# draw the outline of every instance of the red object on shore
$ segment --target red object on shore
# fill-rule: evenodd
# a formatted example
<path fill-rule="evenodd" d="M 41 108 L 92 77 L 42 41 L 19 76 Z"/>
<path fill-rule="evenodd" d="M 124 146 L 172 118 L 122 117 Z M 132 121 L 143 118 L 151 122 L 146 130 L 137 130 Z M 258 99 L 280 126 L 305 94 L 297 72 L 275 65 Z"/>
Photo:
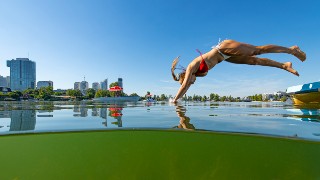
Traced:
<path fill-rule="evenodd" d="M 115 113 L 111 114 L 111 116 L 116 117 L 122 116 L 122 113 Z"/>
<path fill-rule="evenodd" d="M 110 88 L 109 91 L 122 91 L 124 89 L 122 87 L 118 86 L 114 86 Z"/>
<path fill-rule="evenodd" d="M 123 110 L 123 108 L 119 107 L 111 107 L 110 106 L 109 111 L 116 111 Z"/>

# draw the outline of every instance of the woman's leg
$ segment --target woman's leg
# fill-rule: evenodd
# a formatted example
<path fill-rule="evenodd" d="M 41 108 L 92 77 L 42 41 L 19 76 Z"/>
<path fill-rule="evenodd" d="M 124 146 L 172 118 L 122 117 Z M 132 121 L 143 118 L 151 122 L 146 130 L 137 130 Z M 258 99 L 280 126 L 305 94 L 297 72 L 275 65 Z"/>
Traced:
<path fill-rule="evenodd" d="M 254 46 L 249 44 L 241 43 L 236 41 L 230 40 L 225 40 L 220 44 L 219 48 L 221 52 L 227 55 L 236 56 L 253 56 L 262 54 L 267 53 L 285 53 L 290 54 L 295 56 L 302 61 L 306 60 L 306 55 L 303 51 L 302 52 L 298 46 L 293 46 L 289 48 L 275 45 Z"/>
<path fill-rule="evenodd" d="M 295 70 L 292 67 L 292 62 L 280 63 L 276 61 L 265 58 L 260 58 L 253 56 L 234 56 L 225 60 L 225 61 L 237 64 L 241 64 L 256 65 L 266 66 L 279 68 L 287 71 L 297 76 L 299 76 L 299 73 Z"/>

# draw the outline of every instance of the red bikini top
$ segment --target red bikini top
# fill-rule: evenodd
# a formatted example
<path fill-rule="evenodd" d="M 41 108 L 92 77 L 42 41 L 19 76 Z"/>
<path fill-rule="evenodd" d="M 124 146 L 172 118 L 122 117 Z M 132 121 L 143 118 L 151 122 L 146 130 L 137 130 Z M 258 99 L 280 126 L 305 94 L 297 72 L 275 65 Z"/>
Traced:
<path fill-rule="evenodd" d="M 202 54 L 197 48 L 198 53 L 199 52 L 202 59 L 202 62 L 201 60 L 199 68 L 196 73 L 196 74 L 198 73 L 202 73 L 200 74 L 208 72 L 208 70 L 209 70 L 207 65 L 205 61 L 202 56 Z"/>

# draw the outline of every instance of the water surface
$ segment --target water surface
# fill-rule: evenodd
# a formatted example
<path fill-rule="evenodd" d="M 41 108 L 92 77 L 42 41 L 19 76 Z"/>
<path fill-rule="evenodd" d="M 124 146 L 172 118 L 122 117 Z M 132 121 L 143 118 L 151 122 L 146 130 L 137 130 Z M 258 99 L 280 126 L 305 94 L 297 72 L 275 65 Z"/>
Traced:
<path fill-rule="evenodd" d="M 165 103 L 152 104 L 148 103 L 124 104 L 100 104 L 84 102 L 0 102 L 0 158 L 2 162 L 0 166 L 0 179 L 320 179 L 320 168 L 318 164 L 320 160 L 320 138 L 319 109 L 314 107 L 299 108 L 281 103 L 265 103 L 261 102 L 241 103 L 184 103 L 176 105 Z"/>
<path fill-rule="evenodd" d="M 316 108 L 301 108 L 279 102 L 270 103 L 260 102 L 230 103 L 206 102 L 208 103 L 181 103 L 176 105 L 165 103 L 146 103 L 140 102 L 133 104 L 106 104 L 84 101 L 80 102 L 0 102 L 0 133 L 5 134 L 35 132 L 77 131 L 86 130 L 129 129 L 137 128 L 154 129 L 177 129 L 231 132 L 256 134 L 304 139 L 320 141 L 320 110 Z"/>

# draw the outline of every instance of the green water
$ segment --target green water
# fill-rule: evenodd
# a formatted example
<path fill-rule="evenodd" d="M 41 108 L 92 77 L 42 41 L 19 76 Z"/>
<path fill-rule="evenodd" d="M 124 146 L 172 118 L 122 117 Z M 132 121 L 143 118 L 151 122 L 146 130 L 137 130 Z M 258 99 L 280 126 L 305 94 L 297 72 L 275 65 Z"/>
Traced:
<path fill-rule="evenodd" d="M 194 131 L 156 130 L 107 130 L 105 131 L 71 132 L 15 135 L 0 136 L 0 162 L 0 180 L 11 179 L 320 179 L 320 142 L 250 135 Z"/>

